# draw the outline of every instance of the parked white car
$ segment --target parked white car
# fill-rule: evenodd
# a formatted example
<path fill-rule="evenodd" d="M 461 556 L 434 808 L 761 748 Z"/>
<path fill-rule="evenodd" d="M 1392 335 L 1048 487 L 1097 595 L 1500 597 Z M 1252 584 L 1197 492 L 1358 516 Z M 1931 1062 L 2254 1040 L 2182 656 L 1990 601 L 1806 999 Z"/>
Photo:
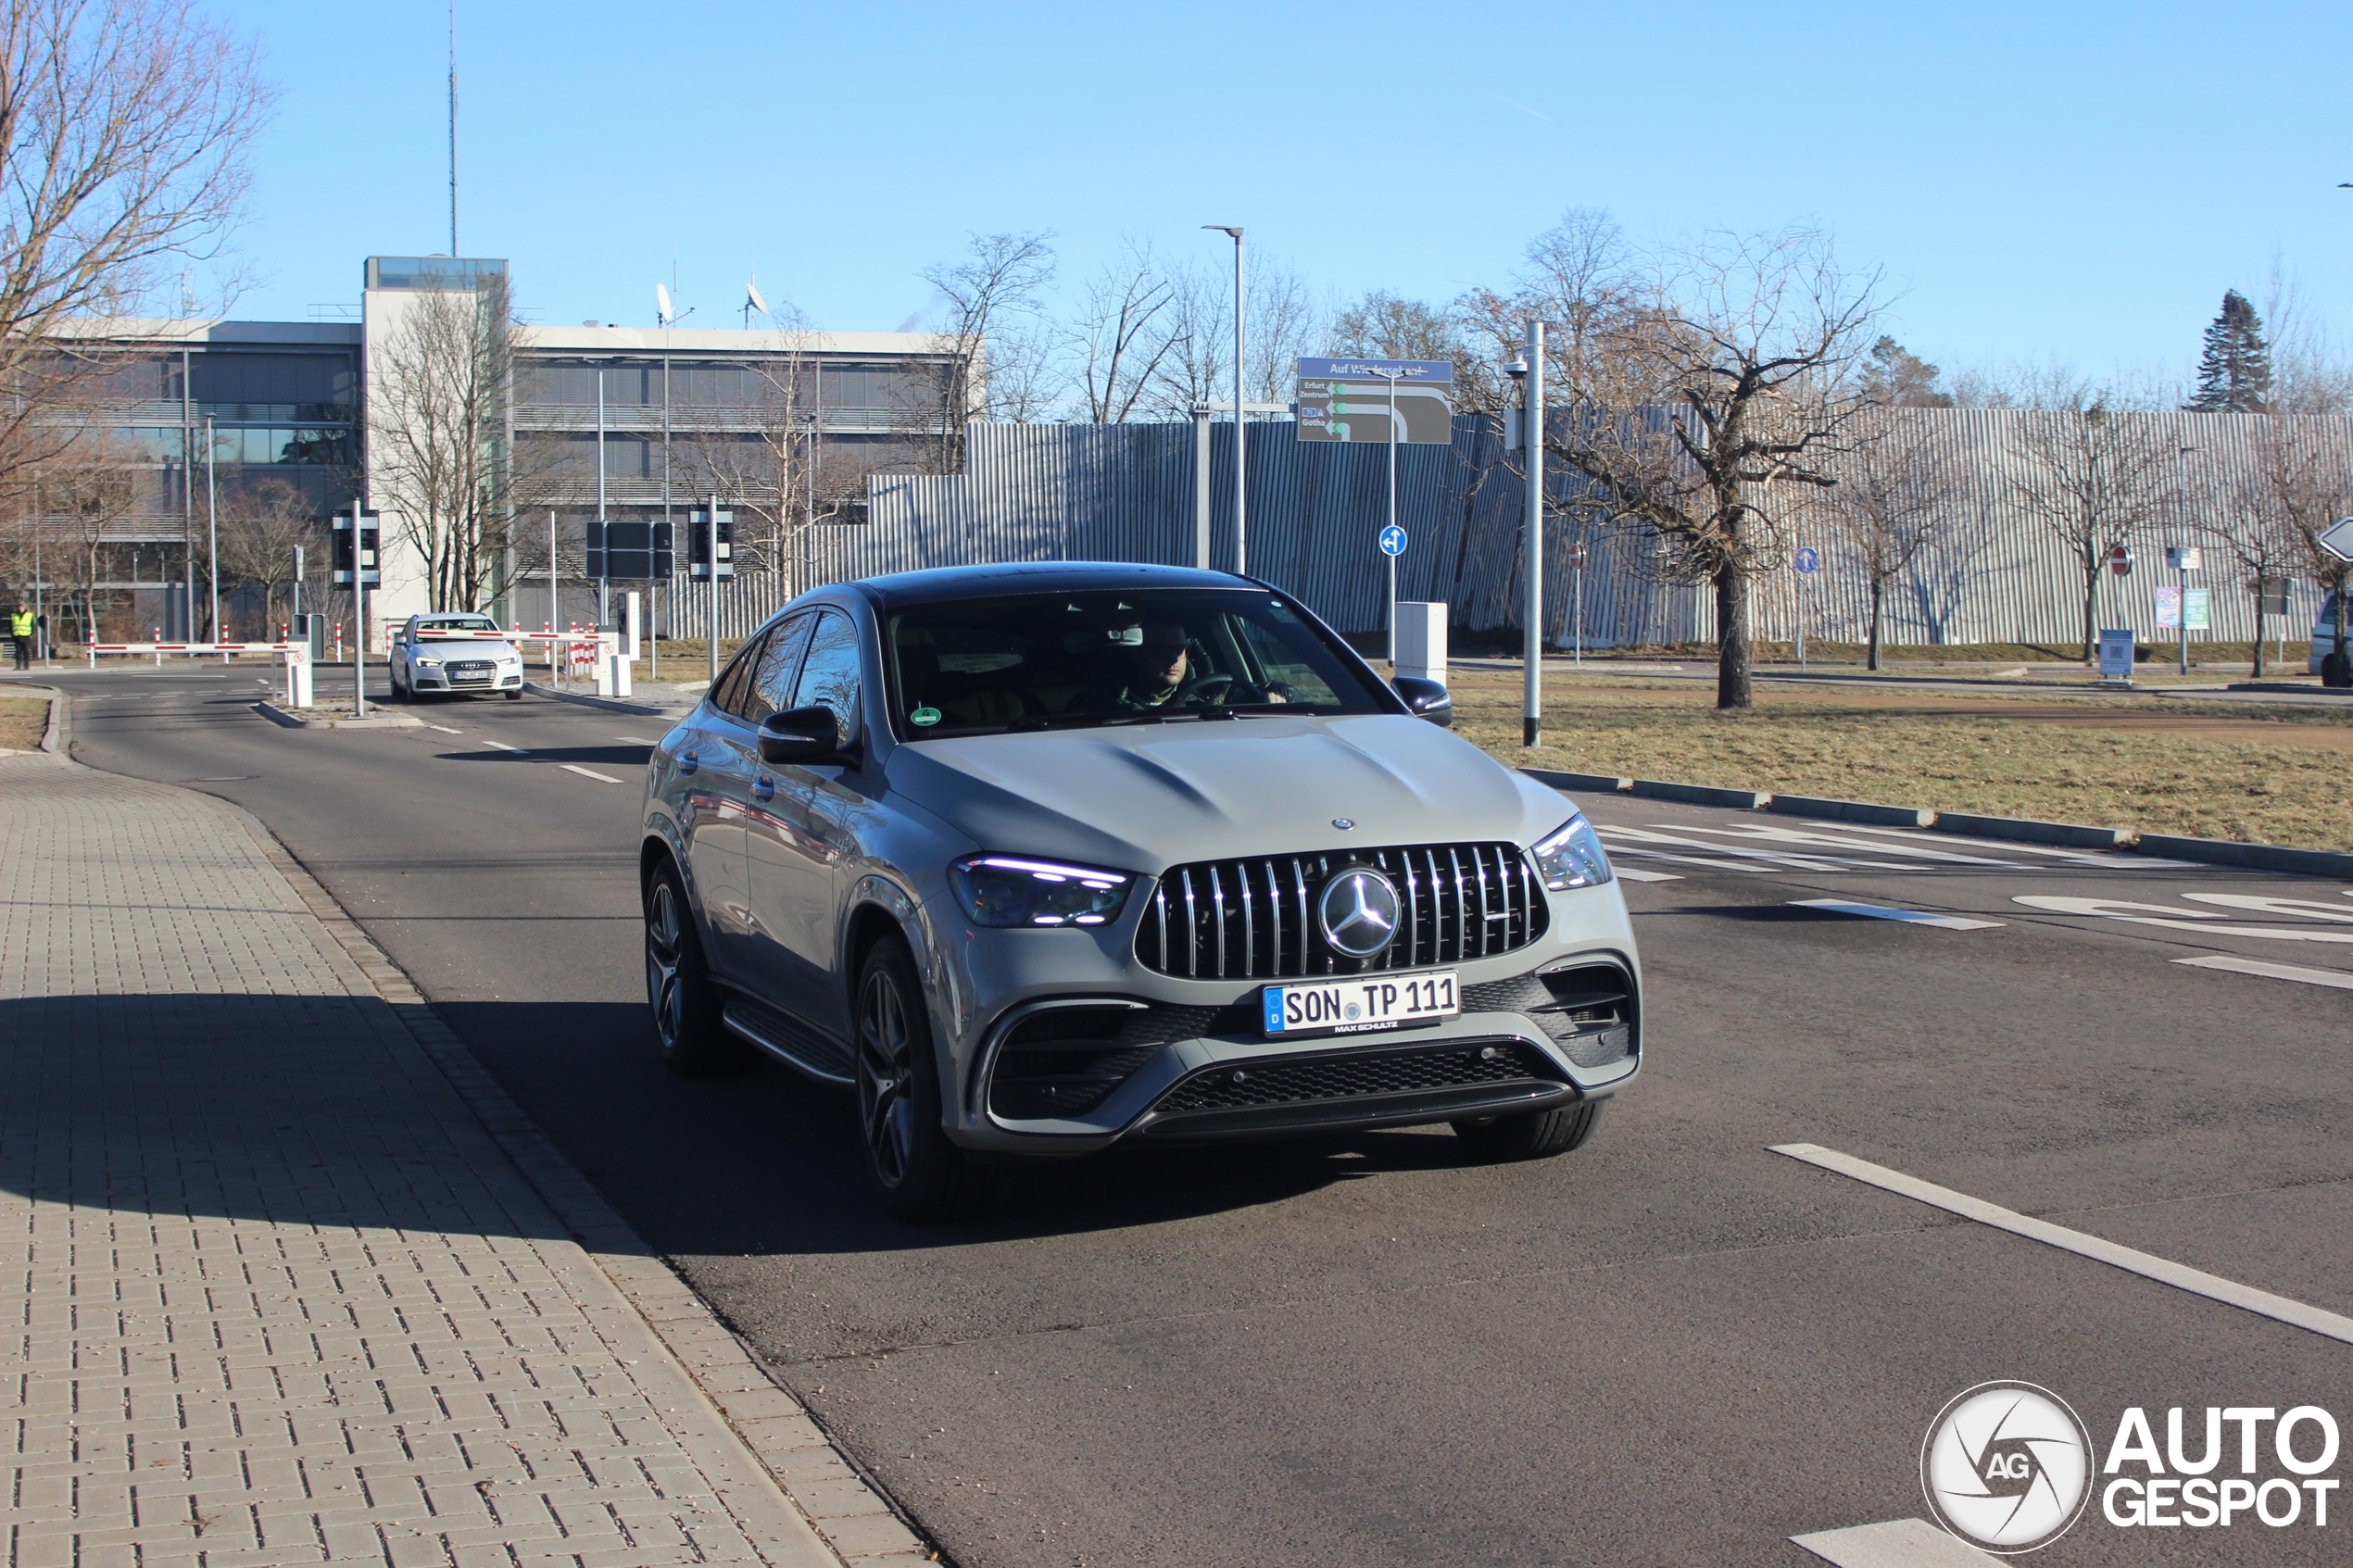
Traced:
<path fill-rule="evenodd" d="M 2336 595 L 2333 592 L 2325 596 L 2314 625 L 2308 661 L 2308 671 L 2315 676 L 2323 674 L 2323 663 L 2335 648 Z"/>
<path fill-rule="evenodd" d="M 395 636 L 389 660 L 394 699 L 408 702 L 426 694 L 501 691 L 511 700 L 520 700 L 523 677 L 522 657 L 491 618 L 475 612 L 412 616 Z"/>

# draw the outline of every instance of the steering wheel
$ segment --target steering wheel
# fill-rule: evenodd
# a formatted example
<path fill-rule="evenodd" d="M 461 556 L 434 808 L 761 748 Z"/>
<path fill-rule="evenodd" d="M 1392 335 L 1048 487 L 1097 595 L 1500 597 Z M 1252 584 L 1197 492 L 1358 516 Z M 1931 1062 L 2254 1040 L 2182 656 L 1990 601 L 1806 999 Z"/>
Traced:
<path fill-rule="evenodd" d="M 1199 677 L 1184 684 L 1171 699 L 1172 703 L 1180 704 L 1193 700 L 1214 687 L 1221 696 L 1232 687 L 1236 678 L 1233 674 L 1213 672 Z"/>

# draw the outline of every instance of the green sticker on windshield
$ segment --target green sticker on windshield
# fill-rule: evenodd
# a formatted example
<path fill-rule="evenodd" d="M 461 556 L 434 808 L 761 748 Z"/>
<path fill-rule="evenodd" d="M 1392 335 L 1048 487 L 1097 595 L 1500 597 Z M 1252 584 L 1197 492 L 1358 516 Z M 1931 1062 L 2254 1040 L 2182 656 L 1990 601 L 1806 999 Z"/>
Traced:
<path fill-rule="evenodd" d="M 936 724 L 940 721 L 942 715 L 940 711 L 928 706 L 914 709 L 909 716 L 912 722 L 920 726 L 928 726 Z"/>

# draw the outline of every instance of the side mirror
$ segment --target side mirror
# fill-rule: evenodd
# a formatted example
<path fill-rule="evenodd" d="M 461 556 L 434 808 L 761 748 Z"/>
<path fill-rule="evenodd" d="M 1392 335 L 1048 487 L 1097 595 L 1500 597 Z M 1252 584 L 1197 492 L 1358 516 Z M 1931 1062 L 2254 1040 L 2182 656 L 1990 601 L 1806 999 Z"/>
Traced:
<path fill-rule="evenodd" d="M 1400 675 L 1392 679 L 1392 687 L 1416 715 L 1441 727 L 1451 727 L 1453 715 L 1450 693 L 1442 683 L 1420 677 Z"/>
<path fill-rule="evenodd" d="M 811 765 L 850 760 L 841 745 L 841 724 L 832 709 L 823 704 L 773 712 L 759 727 L 758 748 L 761 761 L 773 765 Z"/>

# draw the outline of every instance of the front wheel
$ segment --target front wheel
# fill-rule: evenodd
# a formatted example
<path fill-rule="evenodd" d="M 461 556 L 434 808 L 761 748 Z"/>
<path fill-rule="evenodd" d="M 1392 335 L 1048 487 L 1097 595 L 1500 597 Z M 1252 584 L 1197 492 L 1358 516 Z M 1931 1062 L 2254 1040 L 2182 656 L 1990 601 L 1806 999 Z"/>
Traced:
<path fill-rule="evenodd" d="M 870 950 L 860 971 L 856 1020 L 857 1098 L 863 1163 L 887 1211 L 901 1221 L 922 1223 L 976 1217 L 1000 1206 L 1010 1191 L 1011 1169 L 963 1149 L 947 1138 L 942 1123 L 943 1101 L 924 997 L 910 952 L 898 937 L 885 937 Z"/>
<path fill-rule="evenodd" d="M 1605 1100 L 1583 1100 L 1541 1111 L 1456 1121 L 1451 1123 L 1458 1138 L 1478 1158 L 1497 1161 L 1546 1158 L 1574 1150 L 1588 1141 L 1598 1125 Z"/>
<path fill-rule="evenodd" d="M 523 694 L 519 688 L 505 693 L 507 699 L 512 701 L 520 701 Z"/>
<path fill-rule="evenodd" d="M 665 859 L 647 882 L 644 897 L 646 976 L 658 1046 L 666 1068 L 682 1076 L 699 1076 L 732 1067 L 743 1057 L 720 1020 L 720 1009 L 680 877 L 673 864 Z"/>

